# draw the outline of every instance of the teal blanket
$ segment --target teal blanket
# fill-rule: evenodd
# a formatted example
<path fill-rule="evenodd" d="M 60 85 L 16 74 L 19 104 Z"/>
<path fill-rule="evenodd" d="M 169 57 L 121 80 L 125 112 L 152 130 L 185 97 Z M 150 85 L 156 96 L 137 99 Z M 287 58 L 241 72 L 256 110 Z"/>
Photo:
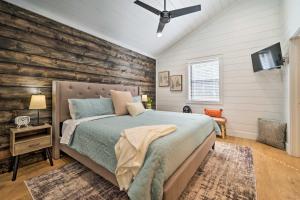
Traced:
<path fill-rule="evenodd" d="M 76 129 L 72 139 L 70 143 L 70 147 L 87 156 L 107 169 L 114 173 L 117 163 L 115 155 L 114 147 L 120 137 L 120 134 L 124 129 L 147 125 L 174 124 L 177 126 L 177 130 L 173 133 L 158 139 L 150 145 L 145 158 L 143 166 L 129 188 L 128 193 L 131 200 L 151 200 L 149 199 L 158 200 L 162 199 L 163 191 L 163 183 L 198 146 L 203 142 L 210 133 L 214 130 L 218 133 L 220 132 L 219 128 L 213 119 L 207 116 L 199 114 L 191 114 L 170 112 L 156 111 L 149 110 L 138 116 L 132 118 L 130 115 L 110 117 L 81 123 Z"/>

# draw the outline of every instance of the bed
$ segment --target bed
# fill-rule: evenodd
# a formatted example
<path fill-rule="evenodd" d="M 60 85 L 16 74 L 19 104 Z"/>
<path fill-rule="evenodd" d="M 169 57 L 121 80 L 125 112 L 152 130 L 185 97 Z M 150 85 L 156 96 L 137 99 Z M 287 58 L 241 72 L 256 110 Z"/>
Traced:
<path fill-rule="evenodd" d="M 157 140 L 150 146 L 143 166 L 138 175 L 133 182 L 128 192 L 131 199 L 139 199 L 144 195 L 145 199 L 160 199 L 171 200 L 178 198 L 193 175 L 209 151 L 214 145 L 216 136 L 214 131 L 213 120 L 202 115 L 195 115 L 179 113 L 174 113 L 154 111 L 150 110 L 137 117 L 123 116 L 111 116 L 85 122 L 79 125 L 74 133 L 70 144 L 64 144 L 60 143 L 62 131 L 62 124 L 70 118 L 67 100 L 73 98 L 99 98 L 99 96 L 110 97 L 110 90 L 130 91 L 133 96 L 139 95 L 139 88 L 130 86 L 90 83 L 62 81 L 53 81 L 53 127 L 54 131 L 53 138 L 54 143 L 53 152 L 54 159 L 59 159 L 61 150 L 112 183 L 118 186 L 114 172 L 115 162 L 113 152 L 113 147 L 117 140 L 122 129 L 143 125 L 152 125 L 168 123 L 175 123 L 179 129 L 174 133 Z M 155 170 L 148 167 L 158 159 L 159 162 Z M 161 153 L 159 159 L 154 156 L 157 152 Z M 162 176 L 156 175 L 157 171 L 161 171 Z M 86 143 L 92 143 L 88 145 L 83 145 Z M 113 124 L 118 124 L 118 126 L 113 126 Z M 98 142 L 93 144 L 93 140 Z M 109 138 L 107 135 L 109 129 Z"/>

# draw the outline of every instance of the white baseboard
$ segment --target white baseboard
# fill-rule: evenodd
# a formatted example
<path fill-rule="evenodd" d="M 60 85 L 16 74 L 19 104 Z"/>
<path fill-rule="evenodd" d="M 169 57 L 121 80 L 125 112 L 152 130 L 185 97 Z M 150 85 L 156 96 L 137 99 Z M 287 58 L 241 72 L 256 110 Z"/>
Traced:
<path fill-rule="evenodd" d="M 286 142 L 285 146 L 286 144 L 286 151 L 290 156 L 291 153 L 290 146 L 288 142 Z"/>
<path fill-rule="evenodd" d="M 228 135 L 231 136 L 242 138 L 254 140 L 256 140 L 258 135 L 257 133 L 248 132 L 240 131 L 233 131 L 227 130 Z"/>
<path fill-rule="evenodd" d="M 227 135 L 232 136 L 242 138 L 254 140 L 256 140 L 258 135 L 257 133 L 246 132 L 240 131 L 237 131 L 233 132 L 229 132 L 231 133 Z M 290 146 L 289 143 L 286 142 L 286 150 L 287 154 L 291 155 L 296 157 L 300 157 L 300 153 L 299 155 L 292 154 L 294 155 L 291 154 Z"/>
<path fill-rule="evenodd" d="M 293 150 L 292 150 L 290 145 L 288 144 L 290 143 L 286 143 L 286 151 L 288 155 L 295 157 L 300 157 L 300 152 L 293 152 Z"/>

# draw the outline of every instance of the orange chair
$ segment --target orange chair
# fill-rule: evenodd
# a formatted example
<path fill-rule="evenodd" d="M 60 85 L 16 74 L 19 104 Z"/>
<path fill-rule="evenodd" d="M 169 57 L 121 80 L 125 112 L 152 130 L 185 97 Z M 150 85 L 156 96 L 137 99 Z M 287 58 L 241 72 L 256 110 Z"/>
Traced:
<path fill-rule="evenodd" d="M 211 117 L 216 121 L 219 126 L 221 130 L 221 136 L 223 140 L 226 136 L 226 125 L 227 119 L 223 117 L 222 118 L 222 114 L 223 110 L 221 109 L 217 110 L 207 109 L 205 107 L 204 111 L 204 115 L 205 114 Z"/>

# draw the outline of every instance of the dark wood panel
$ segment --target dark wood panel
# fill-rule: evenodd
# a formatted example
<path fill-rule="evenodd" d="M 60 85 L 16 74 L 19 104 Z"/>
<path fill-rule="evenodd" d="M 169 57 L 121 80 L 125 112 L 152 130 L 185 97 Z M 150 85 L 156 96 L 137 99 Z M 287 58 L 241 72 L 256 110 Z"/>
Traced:
<path fill-rule="evenodd" d="M 0 5 L 0 10 L 5 13 L 24 19 L 28 20 L 32 22 L 36 22 L 43 26 L 45 26 L 51 29 L 57 30 L 64 33 L 84 39 L 88 41 L 96 42 L 97 43 L 109 49 L 115 49 L 117 53 L 118 52 L 121 52 L 132 57 L 132 59 L 136 59 L 137 62 L 141 62 L 139 64 L 144 61 L 152 62 L 153 60 L 154 59 L 150 58 L 138 53 L 119 46 L 114 44 L 81 31 L 74 29 L 71 27 L 64 25 L 60 23 L 41 16 L 37 14 L 30 12 L 29 12 L 24 9 L 16 7 L 12 7 L 9 3 L 4 3 Z M 128 56 L 125 60 L 129 60 Z"/>
<path fill-rule="evenodd" d="M 51 103 L 52 81 L 57 80 L 65 80 L 130 85 L 139 86 L 142 92 L 148 95 L 155 100 L 155 69 L 156 61 L 151 58 L 75 29 L 0 0 L 0 173 L 7 171 L 10 156 L 9 149 L 9 128 L 14 127 L 14 118 L 22 115 L 26 115 L 30 116 L 32 121 L 36 121 L 37 117 L 37 112 L 28 108 L 31 95 L 41 92 L 46 95 L 47 105 L 47 109 L 40 112 L 41 121 L 51 123 Z M 41 160 L 42 158 L 39 152 L 23 156 L 23 165 Z"/>
<path fill-rule="evenodd" d="M 155 85 L 150 82 L 145 82 L 130 80 L 122 78 L 114 78 L 109 76 L 105 76 L 88 73 L 84 73 L 72 71 L 65 71 L 58 68 L 52 69 L 41 67 L 32 66 L 20 64 L 4 63 L 0 62 L 0 84 L 7 86 L 15 86 L 13 85 L 19 86 L 30 87 L 33 80 L 40 83 L 35 86 L 47 87 L 51 86 L 51 82 L 54 80 L 73 80 L 82 81 L 97 82 L 108 83 L 129 85 L 133 85 L 140 86 L 143 91 L 151 90 L 155 89 Z M 14 79 L 14 83 L 10 82 Z M 35 76 L 37 78 L 31 78 Z"/>
<path fill-rule="evenodd" d="M 28 108 L 21 110 L 14 110 L 4 111 L 0 111 L 0 126 L 4 126 L 10 123 L 14 123 L 14 118 L 18 116 L 21 116 L 26 115 L 31 117 L 31 120 L 35 120 L 37 117 L 37 111 L 33 110 L 28 110 Z M 46 110 L 40 110 L 40 118 L 48 119 L 47 120 L 46 122 L 51 122 L 51 110 L 48 110 L 52 108 L 51 107 Z M 0 136 L 2 133 L 0 132 Z M 1 132 L 2 130 L 0 129 Z"/>
<path fill-rule="evenodd" d="M 135 65 L 131 65 L 125 61 L 120 61 L 117 59 L 113 59 L 108 57 L 104 58 L 101 57 L 101 54 L 97 53 L 93 56 L 97 58 L 92 58 L 86 57 L 86 51 L 79 55 L 73 52 L 72 48 L 67 49 L 64 51 L 57 49 L 41 46 L 38 41 L 35 41 L 36 44 L 32 44 L 28 42 L 23 42 L 22 40 L 18 40 L 8 37 L 0 37 L 0 48 L 15 51 L 36 55 L 42 56 L 50 58 L 58 59 L 75 63 L 85 64 L 86 65 L 100 67 L 111 70 L 116 70 L 121 71 L 129 73 L 128 72 L 141 75 L 145 75 L 145 71 L 151 71 L 151 68 L 141 66 L 137 67 Z"/>
<path fill-rule="evenodd" d="M 39 56 L 33 54 L 23 53 L 8 50 L 0 49 L 0 62 L 5 62 L 21 64 L 28 64 L 28 65 L 44 67 L 61 69 L 69 71 L 74 71 L 92 74 L 97 74 L 103 76 L 116 77 L 120 78 L 121 77 L 125 77 L 121 79 L 129 80 L 127 81 L 133 80 L 147 82 L 151 81 L 152 77 L 145 76 L 145 71 L 143 75 L 139 75 L 132 72 L 128 73 L 123 69 L 118 69 L 114 66 L 111 66 L 110 69 L 105 69 L 100 67 L 85 65 L 84 64 L 65 61 L 54 58 L 50 58 Z M 111 70 L 114 68 L 116 70 Z M 0 41 L 1 43 L 1 38 Z"/>
<path fill-rule="evenodd" d="M 30 98 L 32 94 L 40 93 L 40 92 L 44 94 L 48 97 L 50 98 L 52 94 L 51 92 L 51 88 L 45 88 L 27 87 L 20 87 L 12 86 L 14 87 L 8 86 L 9 87 L 1 86 L 0 87 L 0 98 L 3 99 L 10 99 L 14 98 L 19 99 L 28 99 Z M 0 68 L 1 70 L 1 65 Z"/>
<path fill-rule="evenodd" d="M 136 62 L 136 59 L 131 59 L 127 56 L 123 54 L 124 50 L 125 49 L 119 48 L 118 49 L 122 51 L 116 51 L 110 47 L 111 48 L 107 48 L 101 44 L 97 43 L 97 41 L 93 42 L 86 40 L 84 40 L 81 38 L 69 35 L 58 31 L 41 25 L 35 22 L 28 21 L 5 13 L 4 12 L 0 12 L 0 18 L 1 24 L 3 24 L 25 31 L 50 38 L 54 40 L 60 41 L 68 44 L 86 49 L 100 53 L 105 54 L 112 56 L 111 58 L 117 57 L 118 58 L 126 61 L 126 63 L 131 60 Z"/>
<path fill-rule="evenodd" d="M 73 45 L 69 45 L 71 44 L 58 40 L 54 40 L 45 36 L 40 35 L 33 33 L 28 30 L 24 30 L 4 25 L 0 22 L 1 27 L 0 31 L 0 35 L 17 40 L 22 41 L 41 46 L 52 48 L 58 51 L 70 52 L 81 58 L 87 59 L 90 58 L 102 61 L 110 62 L 112 64 L 119 65 L 123 65 L 131 67 L 132 69 L 136 69 L 146 71 L 152 71 L 153 63 L 148 63 L 144 62 L 142 65 L 138 65 L 135 59 L 122 61 L 123 58 L 116 59 L 112 56 L 102 52 L 91 51 L 91 50 Z M 115 55 L 118 56 L 118 54 Z"/>
<path fill-rule="evenodd" d="M 30 77 L 20 76 L 5 74 L 0 74 L 0 85 L 3 86 L 16 86 L 29 87 L 33 87 L 37 88 L 42 87 L 51 87 L 53 79 L 37 77 Z"/>

